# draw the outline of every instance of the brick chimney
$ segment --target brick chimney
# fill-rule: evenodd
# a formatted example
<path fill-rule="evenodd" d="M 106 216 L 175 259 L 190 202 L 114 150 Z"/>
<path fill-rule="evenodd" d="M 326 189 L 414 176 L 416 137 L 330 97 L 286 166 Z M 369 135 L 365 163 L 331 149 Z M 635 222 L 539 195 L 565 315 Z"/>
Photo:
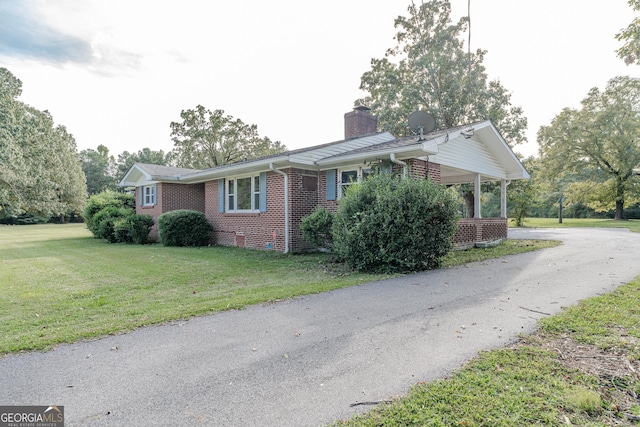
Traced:
<path fill-rule="evenodd" d="M 355 107 L 353 111 L 344 114 L 345 124 L 345 139 L 348 139 L 374 133 L 377 133 L 377 117 L 371 114 L 369 108 L 363 106 Z"/>

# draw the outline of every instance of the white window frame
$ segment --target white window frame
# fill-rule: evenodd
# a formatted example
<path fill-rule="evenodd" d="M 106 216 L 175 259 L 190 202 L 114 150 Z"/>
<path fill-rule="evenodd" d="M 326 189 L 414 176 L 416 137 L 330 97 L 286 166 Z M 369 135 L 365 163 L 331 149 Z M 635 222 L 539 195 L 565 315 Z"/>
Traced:
<path fill-rule="evenodd" d="M 259 174 L 248 175 L 225 179 L 225 206 L 226 212 L 233 213 L 259 213 L 259 207 L 260 192 L 259 183 Z M 251 209 L 238 209 L 238 180 L 250 179 L 251 186 L 250 195 Z M 231 185 L 233 188 L 233 193 L 229 190 Z M 233 203 L 229 203 L 231 198 L 233 198 Z"/>
<path fill-rule="evenodd" d="M 143 206 L 155 206 L 156 204 L 157 199 L 156 190 L 156 184 L 152 184 L 150 185 L 146 185 L 142 187 L 143 195 Z"/>
<path fill-rule="evenodd" d="M 364 167 L 360 166 L 353 166 L 340 169 L 337 171 L 338 173 L 337 179 L 338 199 L 341 199 L 343 195 L 343 189 L 346 189 L 346 187 L 354 183 L 360 182 L 363 178 L 369 175 L 373 172 L 371 168 Z M 345 172 L 356 172 L 357 181 L 347 182 L 342 182 L 342 174 Z"/>

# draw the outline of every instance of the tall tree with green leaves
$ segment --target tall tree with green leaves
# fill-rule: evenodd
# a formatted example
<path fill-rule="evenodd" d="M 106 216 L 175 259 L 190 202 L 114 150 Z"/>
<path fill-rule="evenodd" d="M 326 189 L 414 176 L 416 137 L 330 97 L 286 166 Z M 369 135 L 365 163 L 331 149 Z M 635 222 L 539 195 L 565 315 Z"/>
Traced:
<path fill-rule="evenodd" d="M 396 36 L 396 46 L 387 50 L 383 58 L 371 60 L 371 69 L 362 75 L 360 89 L 368 93 L 364 98 L 355 101 L 355 105 L 367 105 L 378 118 L 379 127 L 400 137 L 411 134 L 407 121 L 409 114 L 417 110 L 424 110 L 434 115 L 438 130 L 489 119 L 497 126 L 509 144 L 513 146 L 526 141 L 527 120 L 522 109 L 511 105 L 511 95 L 498 80 L 489 80 L 483 62 L 486 51 L 478 49 L 473 53 L 465 44 L 463 37 L 469 26 L 469 17 L 464 17 L 454 24 L 451 18 L 451 6 L 449 0 L 430 0 L 417 5 L 413 2 L 408 8 L 408 16 L 400 16 L 395 20 Z M 467 216 L 474 217 L 474 197 L 471 185 L 459 185 L 460 194 L 465 203 Z"/>
<path fill-rule="evenodd" d="M 114 156 L 109 154 L 109 149 L 101 143 L 96 150 L 90 149 L 85 149 L 80 152 L 80 158 L 83 170 L 86 176 L 87 191 L 90 196 L 105 191 L 117 189 L 116 174 L 116 165 Z"/>
<path fill-rule="evenodd" d="M 463 34 L 468 30 L 469 20 L 466 16 L 453 25 L 451 17 L 451 6 L 449 0 L 430 0 L 417 5 L 413 2 L 408 8 L 408 16 L 397 17 L 394 24 L 398 31 L 395 37 L 396 46 L 388 50 L 383 58 L 371 60 L 371 69 L 362 75 L 360 89 L 368 93 L 365 97 L 356 101 L 356 105 L 367 105 L 378 118 L 380 127 L 398 136 L 408 135 L 407 118 L 411 112 L 420 109 L 430 112 L 436 118 L 436 129 L 443 129 L 491 118 L 511 146 L 526 141 L 527 120 L 524 116 L 522 109 L 511 105 L 511 94 L 496 80 L 489 80 L 483 62 L 486 51 L 479 49 L 474 52 L 464 48 Z"/>
<path fill-rule="evenodd" d="M 635 17 L 629 25 L 629 26 L 622 30 L 615 36 L 617 40 L 623 42 L 623 46 L 616 51 L 618 57 L 624 60 L 627 65 L 637 63 L 637 61 L 640 56 L 640 17 Z M 628 3 L 634 11 L 640 11 L 640 0 L 628 0 Z"/>
<path fill-rule="evenodd" d="M 17 100 L 22 90 L 22 83 L 7 68 L 0 68 L 0 217 L 9 218 L 25 215 L 47 217 L 67 215 L 80 212 L 86 199 L 85 178 L 80 165 L 75 141 L 63 126 L 56 126 L 50 114 L 46 111 L 40 111 Z"/>
<path fill-rule="evenodd" d="M 166 153 L 162 150 L 152 150 L 146 147 L 134 153 L 132 153 L 125 151 L 118 155 L 117 164 L 117 181 L 121 180 L 131 167 L 135 163 L 153 164 L 167 166 L 172 165 L 174 156 L 172 152 Z"/>
<path fill-rule="evenodd" d="M 200 169 L 205 169 L 286 151 L 286 147 L 278 141 L 272 141 L 266 137 L 260 137 L 256 125 L 247 125 L 241 120 L 225 114 L 223 110 L 209 110 L 199 104 L 195 109 L 183 110 L 180 115 L 182 122 L 171 122 L 171 136 L 174 143 L 174 153 L 177 165 L 181 167 Z"/>
<path fill-rule="evenodd" d="M 607 211 L 615 209 L 615 220 L 622 220 L 625 203 L 634 203 L 640 200 L 640 79 L 628 77 L 616 77 L 609 81 L 603 92 L 595 86 L 582 101 L 580 109 L 566 108 L 554 118 L 550 125 L 541 127 L 537 134 L 541 157 L 546 176 L 561 177 L 567 174 L 583 174 L 589 170 L 587 179 L 569 184 L 567 189 L 574 201 L 583 203 L 597 211 Z"/>

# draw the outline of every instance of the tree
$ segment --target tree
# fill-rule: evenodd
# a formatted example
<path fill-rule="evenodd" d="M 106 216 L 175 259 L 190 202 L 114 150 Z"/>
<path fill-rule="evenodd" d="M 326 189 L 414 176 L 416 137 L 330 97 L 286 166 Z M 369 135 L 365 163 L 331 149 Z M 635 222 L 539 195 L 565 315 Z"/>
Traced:
<path fill-rule="evenodd" d="M 117 179 L 121 180 L 134 163 L 140 163 L 162 165 L 166 166 L 172 164 L 173 160 L 173 152 L 166 153 L 162 150 L 152 150 L 148 148 L 144 148 L 135 153 L 132 153 L 125 151 L 118 155 L 117 166 Z"/>
<path fill-rule="evenodd" d="M 635 63 L 640 56 L 640 17 L 635 17 L 628 27 L 622 30 L 615 36 L 618 41 L 624 42 L 623 46 L 616 51 L 619 58 L 623 59 L 627 65 Z M 629 4 L 634 11 L 640 11 L 640 0 L 628 0 Z"/>
<path fill-rule="evenodd" d="M 512 181 L 509 186 L 508 199 L 509 217 L 511 217 L 517 227 L 523 226 L 526 217 L 530 216 L 532 210 L 537 204 L 537 197 L 539 193 L 537 180 L 538 160 L 531 156 L 523 161 L 524 166 L 531 174 L 533 178 L 526 180 L 520 180 Z"/>
<path fill-rule="evenodd" d="M 256 125 L 247 125 L 240 120 L 224 114 L 223 110 L 211 111 L 199 104 L 194 110 L 183 110 L 180 115 L 183 122 L 174 122 L 170 124 L 177 166 L 198 169 L 204 169 L 281 152 L 287 149 L 279 141 L 275 142 L 266 137 L 262 138 L 259 137 Z"/>
<path fill-rule="evenodd" d="M 109 154 L 109 149 L 103 145 L 98 145 L 97 150 L 89 149 L 80 151 L 80 159 L 82 163 L 82 168 L 86 176 L 87 191 L 89 195 L 97 194 L 109 190 L 115 190 L 117 185 L 115 174 L 115 158 Z"/>
<path fill-rule="evenodd" d="M 543 166 L 548 176 L 560 177 L 566 174 L 584 174 L 588 171 L 588 178 L 571 184 L 567 187 L 572 194 L 574 201 L 582 201 L 588 206 L 600 212 L 615 209 L 615 220 L 622 220 L 625 202 L 634 203 L 640 199 L 639 181 L 640 165 L 640 79 L 628 77 L 616 77 L 609 81 L 604 91 L 600 91 L 597 87 L 590 90 L 586 98 L 582 100 L 580 109 L 566 108 L 554 118 L 550 125 L 541 127 L 538 133 L 538 139 Z"/>
<path fill-rule="evenodd" d="M 54 216 L 63 216 L 81 212 L 86 197 L 85 178 L 78 160 L 75 141 L 63 126 L 55 126 L 51 115 L 46 111 L 40 111 L 17 100 L 22 90 L 22 82 L 5 68 L 0 68 L 0 216 L 4 218 L 14 218 L 21 215 L 41 216 L 47 218 Z"/>
<path fill-rule="evenodd" d="M 511 94 L 497 81 L 490 81 L 482 64 L 486 51 L 465 52 L 461 34 L 467 30 L 469 20 L 466 16 L 456 24 L 451 23 L 451 6 L 449 0 L 432 0 L 417 6 L 413 3 L 408 9 L 409 17 L 400 16 L 395 21 L 397 45 L 387 51 L 383 59 L 371 59 L 371 70 L 362 74 L 360 89 L 367 91 L 367 96 L 356 101 L 356 105 L 367 105 L 378 117 L 380 127 L 402 137 L 408 133 L 407 118 L 412 111 L 423 109 L 434 115 L 437 129 L 443 129 L 490 118 L 500 129 L 503 135 L 512 146 L 524 142 L 527 122 L 520 107 L 513 107 L 510 102 Z"/>
<path fill-rule="evenodd" d="M 410 133 L 407 124 L 409 113 L 419 109 L 427 111 L 435 116 L 437 130 L 489 119 L 498 127 L 509 144 L 513 146 L 526 141 L 527 120 L 520 107 L 511 106 L 511 94 L 496 80 L 490 82 L 482 62 L 487 52 L 481 49 L 465 52 L 461 37 L 468 27 L 469 19 L 465 17 L 452 25 L 450 0 L 430 0 L 417 6 L 413 3 L 408 9 L 409 17 L 399 16 L 395 21 L 397 45 L 387 51 L 383 59 L 371 59 L 371 70 L 362 74 L 360 89 L 369 93 L 365 97 L 356 101 L 355 105 L 367 105 L 378 118 L 380 127 L 398 136 L 405 136 Z M 467 216 L 474 217 L 474 198 L 472 185 L 464 184 L 457 187 L 465 203 Z"/>

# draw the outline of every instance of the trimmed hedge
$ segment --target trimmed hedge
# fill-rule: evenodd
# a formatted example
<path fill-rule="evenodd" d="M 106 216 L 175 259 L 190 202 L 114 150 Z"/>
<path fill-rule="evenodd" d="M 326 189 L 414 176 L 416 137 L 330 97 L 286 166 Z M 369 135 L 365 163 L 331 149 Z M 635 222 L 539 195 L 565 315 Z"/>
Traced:
<path fill-rule="evenodd" d="M 95 237 L 105 239 L 110 243 L 114 243 L 118 242 L 115 232 L 115 223 L 120 220 L 122 220 L 132 215 L 130 208 L 109 206 L 99 211 L 98 213 L 93 216 L 93 232 Z"/>
<path fill-rule="evenodd" d="M 367 272 L 410 272 L 438 268 L 442 259 L 453 247 L 453 238 L 457 228 L 457 201 L 454 193 L 428 179 L 394 177 L 389 174 L 376 174 L 359 183 L 350 186 L 341 200 L 333 222 L 333 247 L 337 255 L 351 267 L 357 270 Z"/>
<path fill-rule="evenodd" d="M 162 214 L 158 219 L 158 226 L 161 243 L 166 246 L 205 246 L 209 244 L 210 240 L 210 233 L 213 229 L 203 213 L 195 210 L 176 210 Z"/>
<path fill-rule="evenodd" d="M 332 233 L 333 215 L 331 212 L 322 207 L 318 207 L 315 211 L 301 220 L 300 228 L 302 233 L 302 238 L 308 243 L 317 248 L 321 248 L 331 250 L 333 243 Z"/>
<path fill-rule="evenodd" d="M 154 224 L 153 216 L 145 214 L 134 214 L 118 220 L 114 222 L 114 232 L 116 240 L 123 243 L 145 244 L 148 243 L 148 237 Z"/>
<path fill-rule="evenodd" d="M 127 208 L 130 214 L 135 214 L 135 198 L 133 195 L 111 191 L 106 191 L 91 196 L 88 200 L 82 214 L 84 220 L 87 227 L 96 238 L 101 238 L 98 236 L 97 223 L 94 218 L 100 211 L 108 207 L 121 208 Z"/>

